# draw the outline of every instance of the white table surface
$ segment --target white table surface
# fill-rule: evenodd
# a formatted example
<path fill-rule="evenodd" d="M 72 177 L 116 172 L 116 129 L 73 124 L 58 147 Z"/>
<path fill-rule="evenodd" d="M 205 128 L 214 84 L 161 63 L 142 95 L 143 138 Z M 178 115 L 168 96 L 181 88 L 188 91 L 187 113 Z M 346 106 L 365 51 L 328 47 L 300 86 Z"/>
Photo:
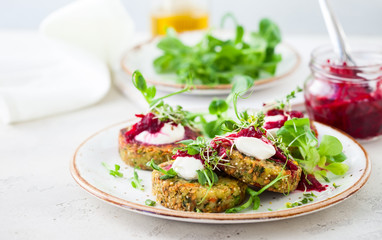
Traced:
<path fill-rule="evenodd" d="M 129 212 L 103 202 L 90 195 L 75 183 L 69 172 L 69 163 L 77 146 L 93 133 L 105 127 L 131 118 L 134 113 L 143 111 L 142 105 L 124 97 L 113 88 L 108 95 L 96 105 L 73 112 L 39 120 L 7 126 L 0 124 L 0 239 L 148 239 L 303 239 L 382 239 L 382 139 L 363 144 L 369 155 L 373 164 L 371 177 L 365 186 L 351 198 L 331 208 L 309 215 L 281 221 L 253 224 L 223 225 L 194 224 L 160 219 Z M 302 54 L 302 64 L 298 70 L 275 88 L 257 92 L 250 98 L 240 103 L 244 106 L 257 107 L 262 101 L 282 96 L 294 88 L 297 84 L 301 84 L 309 72 L 307 65 L 310 51 L 316 46 L 328 42 L 326 38 L 318 36 L 292 36 L 285 39 Z M 184 104 L 188 108 L 208 106 L 209 98 L 204 97 L 196 99 L 196 96 L 178 96 L 170 101 Z M 367 43 L 381 42 L 382 38 L 370 38 L 360 37 L 355 40 Z M 130 97 L 136 101 L 136 96 L 132 93 Z"/>

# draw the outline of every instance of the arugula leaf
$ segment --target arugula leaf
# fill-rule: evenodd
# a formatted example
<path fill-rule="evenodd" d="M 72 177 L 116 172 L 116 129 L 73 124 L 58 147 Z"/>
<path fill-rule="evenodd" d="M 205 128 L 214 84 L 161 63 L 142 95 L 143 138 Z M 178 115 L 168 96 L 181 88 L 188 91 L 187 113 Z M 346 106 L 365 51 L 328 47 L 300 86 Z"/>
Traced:
<path fill-rule="evenodd" d="M 116 164 L 114 166 L 114 170 L 109 167 L 108 164 L 107 164 L 104 162 L 100 163 L 109 171 L 109 174 L 115 177 L 123 178 L 121 177 L 123 177 L 123 173 L 119 172 L 120 168 L 120 166 Z"/>
<path fill-rule="evenodd" d="M 160 172 L 164 175 L 159 178 L 163 180 L 166 179 L 173 178 L 177 176 L 177 174 L 174 169 L 171 168 L 168 170 L 167 171 L 163 169 L 156 164 L 155 163 L 153 159 L 151 161 L 146 164 L 146 165 L 150 167 L 154 170 L 156 170 Z"/>

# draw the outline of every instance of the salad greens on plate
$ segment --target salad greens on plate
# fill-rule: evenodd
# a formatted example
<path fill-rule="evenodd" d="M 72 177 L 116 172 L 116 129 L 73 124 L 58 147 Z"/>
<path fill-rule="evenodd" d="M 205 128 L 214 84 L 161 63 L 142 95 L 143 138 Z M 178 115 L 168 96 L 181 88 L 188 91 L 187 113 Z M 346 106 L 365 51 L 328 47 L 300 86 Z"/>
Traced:
<path fill-rule="evenodd" d="M 179 39 L 174 29 L 168 28 L 166 36 L 159 41 L 157 47 L 163 51 L 163 54 L 154 60 L 153 65 L 157 73 L 175 73 L 177 76 L 177 81 L 182 84 L 191 83 L 197 85 L 208 85 L 233 84 L 236 80 L 236 76 L 244 76 L 251 81 L 251 87 L 257 79 L 269 77 L 274 75 L 278 64 L 282 59 L 280 54 L 275 53 L 275 48 L 281 41 L 281 34 L 279 28 L 276 23 L 269 19 L 262 19 L 259 24 L 259 28 L 257 32 L 250 32 L 246 34 L 243 26 L 238 24 L 233 15 L 227 14 L 222 18 L 222 26 L 227 18 L 232 18 L 236 25 L 235 36 L 231 39 L 225 40 L 214 36 L 211 32 L 207 32 L 199 42 L 192 46 L 188 46 Z"/>

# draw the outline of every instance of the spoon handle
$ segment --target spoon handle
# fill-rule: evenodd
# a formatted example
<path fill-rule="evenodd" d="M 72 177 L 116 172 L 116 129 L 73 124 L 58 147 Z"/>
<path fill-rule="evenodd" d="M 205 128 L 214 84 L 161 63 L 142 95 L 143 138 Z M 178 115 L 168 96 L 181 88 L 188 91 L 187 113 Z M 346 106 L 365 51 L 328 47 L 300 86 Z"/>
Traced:
<path fill-rule="evenodd" d="M 322 14 L 331 40 L 334 47 L 334 51 L 340 56 L 341 65 L 343 63 L 351 63 L 352 65 L 356 65 L 355 63 L 348 53 L 349 52 L 349 48 L 346 43 L 345 38 L 346 40 L 345 34 L 341 25 L 336 18 L 327 0 L 319 0 L 320 5 Z"/>

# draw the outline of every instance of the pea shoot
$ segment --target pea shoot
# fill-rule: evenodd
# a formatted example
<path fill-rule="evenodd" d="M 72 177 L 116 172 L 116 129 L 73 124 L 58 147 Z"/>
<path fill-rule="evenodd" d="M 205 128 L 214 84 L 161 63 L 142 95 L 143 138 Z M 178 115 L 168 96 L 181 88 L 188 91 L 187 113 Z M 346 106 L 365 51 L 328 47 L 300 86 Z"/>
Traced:
<path fill-rule="evenodd" d="M 145 205 L 150 206 L 155 206 L 156 204 L 156 202 L 150 199 L 148 199 L 145 201 Z"/>
<path fill-rule="evenodd" d="M 206 193 L 200 202 L 196 203 L 199 204 L 201 204 L 205 199 L 207 196 L 213 185 L 217 183 L 219 178 L 218 177 L 216 173 L 210 168 L 207 168 L 203 170 L 197 170 L 198 178 L 198 182 L 202 185 L 207 185 L 209 186 L 206 192 Z"/>
<path fill-rule="evenodd" d="M 163 175 L 159 178 L 163 180 L 176 177 L 177 175 L 177 174 L 174 169 L 170 168 L 169 170 L 165 170 L 157 165 L 157 163 L 156 165 L 153 159 L 151 161 L 146 164 L 146 165 L 150 167 L 154 170 L 156 170 L 162 173 Z"/>
<path fill-rule="evenodd" d="M 165 103 L 163 100 L 169 97 L 182 93 L 189 91 L 191 87 L 187 87 L 179 91 L 163 96 L 164 97 L 155 98 L 156 94 L 156 90 L 155 86 L 148 87 L 145 79 L 140 71 L 136 70 L 132 76 L 132 81 L 135 87 L 141 92 L 143 96 L 146 100 L 150 107 L 149 111 L 155 114 L 155 115 L 160 121 L 165 122 L 169 120 L 176 124 L 180 124 L 190 127 L 191 129 L 195 129 L 195 119 L 198 115 L 189 112 L 184 110 L 180 105 L 173 107 Z"/>
<path fill-rule="evenodd" d="M 109 174 L 115 177 L 121 178 L 123 177 L 123 173 L 119 172 L 120 168 L 120 166 L 116 164 L 114 165 L 114 169 L 111 169 L 107 163 L 103 162 L 101 163 L 109 172 Z"/>
<path fill-rule="evenodd" d="M 247 187 L 246 191 L 249 195 L 248 201 L 239 206 L 225 210 L 227 211 L 224 212 L 229 213 L 237 213 L 246 209 L 252 206 L 252 210 L 257 210 L 260 206 L 260 200 L 259 195 L 279 181 L 289 176 L 281 176 L 281 172 L 277 177 L 268 184 L 262 188 L 258 191 L 256 191 L 248 187 Z"/>
<path fill-rule="evenodd" d="M 138 189 L 143 191 L 144 189 L 143 185 L 141 184 L 142 180 L 140 179 L 139 178 L 138 174 L 136 170 L 136 168 L 134 168 L 133 178 L 131 178 L 131 184 L 133 188 Z"/>

